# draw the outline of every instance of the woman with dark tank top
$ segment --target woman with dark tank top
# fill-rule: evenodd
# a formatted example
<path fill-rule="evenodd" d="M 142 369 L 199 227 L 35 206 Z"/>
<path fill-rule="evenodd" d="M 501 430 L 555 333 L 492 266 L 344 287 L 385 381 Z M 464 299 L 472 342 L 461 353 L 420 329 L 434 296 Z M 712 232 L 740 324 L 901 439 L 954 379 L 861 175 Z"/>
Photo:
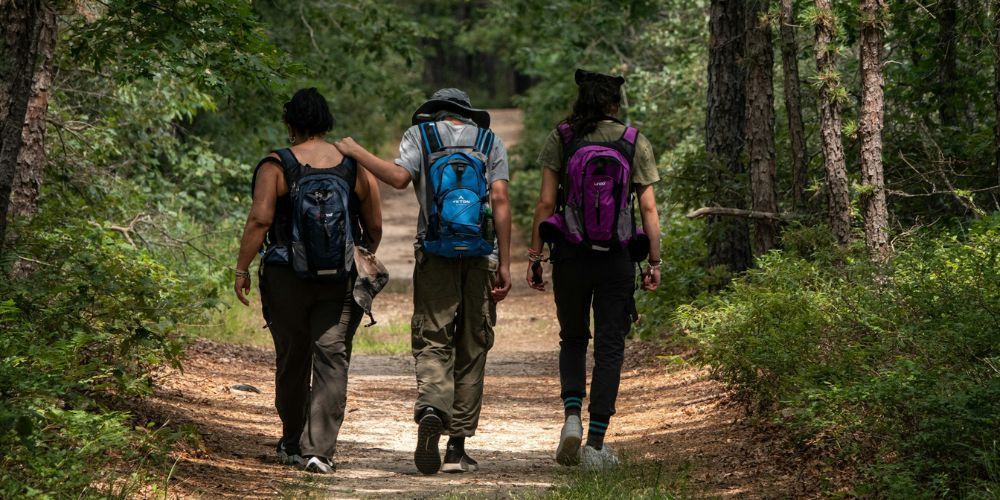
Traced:
<path fill-rule="evenodd" d="M 294 209 L 290 189 L 305 175 L 329 171 L 340 175 L 353 187 L 347 207 L 350 221 L 343 229 L 351 232 L 348 239 L 374 253 L 380 243 L 382 222 L 378 186 L 373 177 L 323 138 L 335 123 L 326 100 L 315 88 L 301 89 L 284 105 L 283 120 L 288 129 L 290 148 L 273 151 L 257 165 L 252 183 L 253 203 L 244 230 L 236 268 L 235 293 L 243 304 L 250 305 L 246 297 L 251 287 L 249 267 L 259 251 L 263 253 L 258 273 L 263 313 L 275 345 L 276 357 L 275 405 L 282 423 L 282 435 L 277 445 L 278 460 L 284 464 L 303 466 L 311 472 L 329 473 L 334 471 L 333 457 L 346 406 L 347 380 L 353 338 L 364 312 L 354 301 L 352 291 L 357 273 L 353 270 L 341 279 L 323 281 L 305 279 L 291 267 L 292 218 Z"/>

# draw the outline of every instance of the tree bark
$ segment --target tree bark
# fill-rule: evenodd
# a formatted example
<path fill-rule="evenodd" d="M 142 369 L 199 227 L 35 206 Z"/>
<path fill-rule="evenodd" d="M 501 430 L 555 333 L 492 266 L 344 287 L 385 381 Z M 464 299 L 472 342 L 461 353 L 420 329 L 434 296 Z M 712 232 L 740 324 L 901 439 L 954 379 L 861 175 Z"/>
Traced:
<path fill-rule="evenodd" d="M 993 31 L 994 78 L 994 93 L 993 93 L 995 112 L 994 137 L 995 161 L 995 166 L 998 185 L 1000 185 L 1000 0 L 992 0 L 992 10 L 994 33 Z"/>
<path fill-rule="evenodd" d="M 742 0 L 712 0 L 710 5 L 708 83 L 705 138 L 707 155 L 717 166 L 712 180 L 715 204 L 738 209 L 746 208 L 745 196 L 742 189 L 732 187 L 745 171 L 742 155 L 746 124 L 746 88 L 741 63 L 745 27 Z M 749 268 L 752 262 L 750 249 L 748 224 L 744 219 L 711 217 L 708 221 L 708 265 L 713 266 L 725 266 L 731 273 L 739 273 Z"/>
<path fill-rule="evenodd" d="M 798 50 L 794 25 L 795 19 L 793 8 L 793 0 L 781 0 L 780 21 L 780 32 L 784 89 L 784 98 L 790 137 L 793 181 L 792 186 L 793 199 L 792 204 L 793 211 L 800 209 L 804 204 L 804 193 L 808 175 L 806 159 L 806 145 L 801 103 L 801 96 L 798 63 Z"/>
<path fill-rule="evenodd" d="M 39 192 L 46 160 L 45 140 L 46 130 L 46 118 L 52 74 L 52 63 L 57 36 L 57 18 L 55 8 L 43 7 L 41 14 L 37 61 L 34 72 L 31 94 L 27 107 L 22 134 L 22 147 L 19 153 L 10 204 L 10 214 L 15 218 L 30 217 L 37 213 Z"/>
<path fill-rule="evenodd" d="M 10 199 L 19 155 L 22 145 L 23 126 L 32 87 L 33 68 L 36 59 L 42 14 L 42 2 L 38 0 L 7 1 L 0 1 L 0 252 L 5 238 Z"/>
<path fill-rule="evenodd" d="M 820 87 L 819 93 L 821 132 L 828 193 L 828 214 L 832 232 L 838 244 L 847 244 L 850 240 L 850 198 L 841 133 L 840 96 L 841 88 L 839 76 L 836 66 L 834 48 L 831 46 L 835 29 L 835 19 L 830 0 L 815 0 L 816 10 L 815 46 L 817 70 Z"/>
<path fill-rule="evenodd" d="M 887 8 L 885 0 L 861 0 L 860 65 L 862 98 L 859 125 L 859 132 L 861 143 L 861 164 L 863 189 L 861 194 L 866 244 L 873 258 L 878 261 L 885 261 L 890 253 L 888 241 L 888 215 L 884 183 L 882 157 L 882 134 L 884 105 L 882 63 L 882 25 Z"/>
<path fill-rule="evenodd" d="M 942 126 L 950 129 L 958 124 L 961 106 L 956 100 L 956 87 L 958 78 L 957 59 L 957 9 L 956 0 L 942 0 L 937 11 L 937 16 L 939 28 L 937 49 L 938 53 L 939 69 L 938 84 L 935 89 L 939 110 L 939 115 Z"/>
<path fill-rule="evenodd" d="M 769 0 L 746 0 L 746 18 L 747 108 L 747 139 L 749 154 L 751 178 L 752 210 L 756 212 L 777 213 L 775 142 L 774 138 L 773 53 L 772 31 L 768 17 Z M 769 218 L 755 219 L 753 238 L 755 254 L 762 255 L 778 244 L 779 225 Z"/>

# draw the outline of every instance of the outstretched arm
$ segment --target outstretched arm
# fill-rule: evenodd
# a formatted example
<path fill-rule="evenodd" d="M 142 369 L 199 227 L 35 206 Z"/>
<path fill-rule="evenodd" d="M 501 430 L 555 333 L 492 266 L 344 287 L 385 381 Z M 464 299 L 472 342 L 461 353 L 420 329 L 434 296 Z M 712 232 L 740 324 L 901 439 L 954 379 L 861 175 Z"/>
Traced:
<path fill-rule="evenodd" d="M 367 150 L 350 137 L 346 137 L 333 143 L 342 154 L 353 158 L 376 177 L 383 182 L 397 189 L 404 189 L 411 181 L 410 173 L 405 169 L 391 162 L 382 159 Z"/>

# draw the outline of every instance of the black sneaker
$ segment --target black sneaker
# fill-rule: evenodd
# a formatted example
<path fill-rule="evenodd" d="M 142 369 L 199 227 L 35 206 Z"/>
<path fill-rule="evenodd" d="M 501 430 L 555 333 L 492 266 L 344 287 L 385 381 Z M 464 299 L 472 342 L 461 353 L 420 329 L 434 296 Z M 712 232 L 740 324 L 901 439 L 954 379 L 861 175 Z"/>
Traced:
<path fill-rule="evenodd" d="M 474 472 L 479 470 L 478 463 L 465 452 L 449 447 L 446 452 L 444 463 L 441 469 L 442 472 L 453 473 Z"/>
<path fill-rule="evenodd" d="M 422 474 L 435 474 L 441 469 L 441 459 L 439 447 L 439 442 L 443 429 L 443 422 L 433 408 L 426 408 L 419 419 L 417 445 L 414 456 L 415 465 Z"/>
<path fill-rule="evenodd" d="M 305 460 L 302 455 L 297 445 L 286 444 L 284 439 L 280 439 L 277 448 L 277 457 L 280 464 L 287 465 L 301 465 L 305 464 Z"/>

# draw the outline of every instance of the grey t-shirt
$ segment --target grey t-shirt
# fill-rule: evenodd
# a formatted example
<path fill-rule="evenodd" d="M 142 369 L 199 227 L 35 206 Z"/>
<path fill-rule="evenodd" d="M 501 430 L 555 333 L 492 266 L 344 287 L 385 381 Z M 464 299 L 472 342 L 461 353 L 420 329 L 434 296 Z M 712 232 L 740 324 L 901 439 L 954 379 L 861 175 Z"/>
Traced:
<path fill-rule="evenodd" d="M 395 163 L 409 172 L 420 208 L 418 219 L 417 238 L 418 243 L 424 237 L 428 223 L 427 219 L 426 208 L 433 196 L 426 178 L 425 152 L 422 147 L 419 126 L 412 126 L 404 133 L 400 146 L 399 158 L 395 159 Z M 457 124 L 450 121 L 440 121 L 436 123 L 443 146 L 474 146 L 479 128 L 471 124 Z M 487 161 L 487 178 L 491 185 L 498 181 L 509 181 L 508 155 L 505 146 L 499 136 L 495 136 L 494 144 Z"/>

